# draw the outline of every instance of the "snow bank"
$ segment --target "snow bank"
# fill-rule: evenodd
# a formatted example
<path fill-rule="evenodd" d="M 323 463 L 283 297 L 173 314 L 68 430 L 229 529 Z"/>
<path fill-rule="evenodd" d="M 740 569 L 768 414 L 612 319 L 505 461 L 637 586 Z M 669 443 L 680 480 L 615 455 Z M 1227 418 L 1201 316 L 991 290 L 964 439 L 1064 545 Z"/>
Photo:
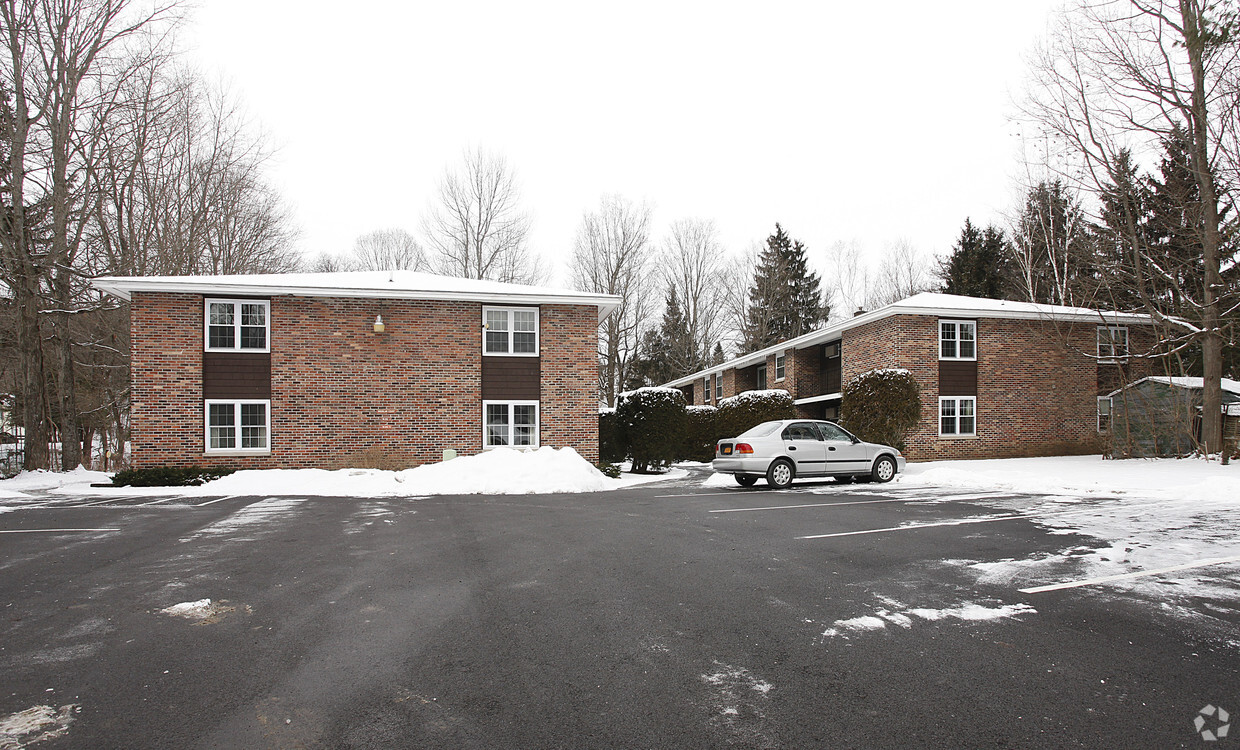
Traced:
<path fill-rule="evenodd" d="M 109 475 L 102 472 L 30 472 L 0 483 L 0 497 L 18 498 L 29 497 L 26 491 L 63 495 L 174 496 L 191 497 L 239 495 L 380 497 L 420 496 L 454 494 L 501 494 L 574 493 L 613 490 L 650 482 L 682 478 L 688 474 L 682 469 L 655 476 L 627 475 L 615 480 L 607 477 L 570 447 L 558 449 L 546 446 L 530 452 L 503 448 L 401 471 L 366 469 L 324 470 L 320 469 L 242 470 L 196 487 L 89 487 L 91 483 L 109 482 Z"/>
<path fill-rule="evenodd" d="M 1096 456 L 1085 456 L 943 461 L 910 464 L 899 480 L 902 485 L 998 490 L 1035 494 L 1130 496 L 1144 498 L 1217 502 L 1240 497 L 1240 465 L 1227 466 L 1199 459 L 1142 459 L 1108 460 Z"/>

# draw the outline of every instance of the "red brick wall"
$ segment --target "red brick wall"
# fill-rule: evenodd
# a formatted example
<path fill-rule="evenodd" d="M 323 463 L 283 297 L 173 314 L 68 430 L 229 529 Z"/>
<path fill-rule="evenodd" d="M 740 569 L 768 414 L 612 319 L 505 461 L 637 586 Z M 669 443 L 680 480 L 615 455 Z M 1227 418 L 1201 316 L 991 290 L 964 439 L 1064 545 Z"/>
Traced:
<path fill-rule="evenodd" d="M 1094 347 L 1095 325 L 1064 326 L 1037 321 L 978 319 L 978 354 L 977 435 L 973 437 L 940 437 L 938 433 L 938 318 L 927 316 L 895 316 L 844 333 L 843 383 L 862 372 L 879 367 L 902 367 L 909 370 L 922 388 L 922 420 L 908 440 L 907 456 L 915 460 L 947 458 L 988 458 L 1019 455 L 1049 455 L 1097 450 L 1096 417 L 1097 365 L 1087 353 Z"/>
<path fill-rule="evenodd" d="M 202 380 L 202 296 L 135 293 L 131 305 L 133 394 L 133 465 L 219 464 L 249 467 L 340 467 L 378 461 L 391 466 L 410 466 L 441 459 L 444 447 L 466 454 L 480 452 L 482 440 L 480 303 L 331 298 L 276 297 L 271 300 L 272 377 L 271 456 L 204 456 Z M 596 309 L 582 306 L 542 306 L 540 316 L 541 369 L 540 443 L 557 447 L 572 445 L 586 460 L 597 461 Z M 372 331 L 375 315 L 382 315 L 387 328 L 382 335 Z"/>

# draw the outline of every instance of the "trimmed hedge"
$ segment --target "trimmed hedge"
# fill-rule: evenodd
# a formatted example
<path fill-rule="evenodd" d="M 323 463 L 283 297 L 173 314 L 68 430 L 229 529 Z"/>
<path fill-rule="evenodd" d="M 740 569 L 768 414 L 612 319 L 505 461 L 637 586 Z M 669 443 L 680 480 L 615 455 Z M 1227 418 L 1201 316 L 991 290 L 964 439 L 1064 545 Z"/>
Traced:
<path fill-rule="evenodd" d="M 719 427 L 718 409 L 709 405 L 687 406 L 684 437 L 677 455 L 678 460 L 709 462 L 714 459 L 717 441 L 726 436 L 721 434 Z"/>
<path fill-rule="evenodd" d="M 599 411 L 599 454 L 601 462 L 615 463 L 625 460 L 628 456 L 627 448 L 622 439 L 619 428 L 618 420 L 614 409 L 608 409 Z"/>
<path fill-rule="evenodd" d="M 785 419 L 791 419 L 797 416 L 793 400 L 788 391 L 779 389 L 748 391 L 723 400 L 719 404 L 717 423 L 720 438 L 735 437 L 762 422 Z"/>
<path fill-rule="evenodd" d="M 641 388 L 620 395 L 615 414 L 619 439 L 632 461 L 631 471 L 635 473 L 647 473 L 660 470 L 675 460 L 684 439 L 686 424 L 685 397 L 680 390 L 669 388 Z"/>
<path fill-rule="evenodd" d="M 197 486 L 209 481 L 234 473 L 236 468 L 211 467 L 207 468 L 195 466 L 183 467 L 172 467 L 162 466 L 139 469 L 128 469 L 117 472 L 112 478 L 112 486 L 154 487 L 167 486 Z"/>
<path fill-rule="evenodd" d="M 918 424 L 921 414 L 921 402 L 919 384 L 908 370 L 890 368 L 872 370 L 861 374 L 851 380 L 845 387 L 842 394 L 841 424 L 864 441 L 880 443 L 893 446 L 902 451 L 906 448 L 905 441 L 908 435 Z"/>

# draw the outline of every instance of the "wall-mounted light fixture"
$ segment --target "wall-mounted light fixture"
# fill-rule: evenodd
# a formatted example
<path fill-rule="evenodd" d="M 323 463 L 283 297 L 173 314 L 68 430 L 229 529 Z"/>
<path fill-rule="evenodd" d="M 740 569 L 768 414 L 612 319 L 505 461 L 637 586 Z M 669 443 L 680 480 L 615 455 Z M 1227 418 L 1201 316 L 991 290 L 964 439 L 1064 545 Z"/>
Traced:
<path fill-rule="evenodd" d="M 377 315 L 374 322 L 373 327 L 375 333 L 384 333 L 385 329 L 385 325 L 382 319 L 381 315 Z"/>

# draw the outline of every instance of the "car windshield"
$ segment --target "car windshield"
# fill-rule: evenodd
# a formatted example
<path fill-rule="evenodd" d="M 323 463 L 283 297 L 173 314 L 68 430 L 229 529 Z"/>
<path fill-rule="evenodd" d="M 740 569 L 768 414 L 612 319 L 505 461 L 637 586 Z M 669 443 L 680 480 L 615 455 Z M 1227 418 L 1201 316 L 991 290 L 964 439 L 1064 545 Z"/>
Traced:
<path fill-rule="evenodd" d="M 774 432 L 780 427 L 782 423 L 778 421 L 771 421 L 762 423 L 742 433 L 738 438 L 755 438 L 768 436 Z"/>

